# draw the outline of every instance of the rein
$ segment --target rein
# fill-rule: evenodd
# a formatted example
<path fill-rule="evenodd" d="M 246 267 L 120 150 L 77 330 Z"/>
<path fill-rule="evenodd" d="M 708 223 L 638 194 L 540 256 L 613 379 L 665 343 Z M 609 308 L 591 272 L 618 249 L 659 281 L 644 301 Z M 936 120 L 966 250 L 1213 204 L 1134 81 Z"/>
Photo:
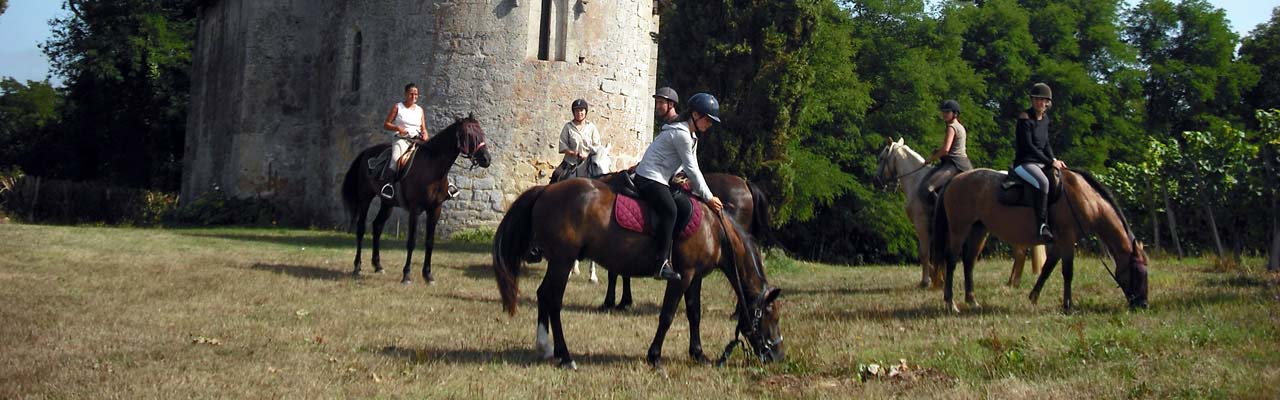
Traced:
<path fill-rule="evenodd" d="M 735 253 L 731 249 L 728 253 L 731 260 L 735 287 L 738 300 L 742 307 L 739 314 L 739 323 L 735 326 L 734 339 L 727 344 L 721 356 L 716 363 L 716 367 L 723 367 L 736 347 L 742 347 L 746 351 L 742 338 L 758 330 L 759 319 L 762 315 L 761 311 L 750 304 L 747 300 Z M 722 241 L 728 242 L 727 225 L 727 220 L 720 211 L 715 211 L 721 225 Z M 743 331 L 742 319 L 749 316 L 749 311 L 753 317 L 750 323 L 750 331 Z"/>
<path fill-rule="evenodd" d="M 1078 230 L 1083 234 L 1085 231 L 1073 204 L 1072 204 L 1070 196 L 1065 196 L 1065 192 L 1064 194 L 1064 198 Z M 1124 289 L 1115 273 L 1114 273 L 1105 260 L 1106 256 L 1099 259 L 1106 270 L 1120 289 Z M 1096 238 L 1099 242 L 1099 246 L 1109 257 L 1111 255 L 1105 244 L 1101 243 L 1101 238 Z M 1064 191 L 1067 185 L 1063 184 L 1062 186 Z M 1062 175 L 1063 179 L 1065 180 L 1065 175 Z"/>

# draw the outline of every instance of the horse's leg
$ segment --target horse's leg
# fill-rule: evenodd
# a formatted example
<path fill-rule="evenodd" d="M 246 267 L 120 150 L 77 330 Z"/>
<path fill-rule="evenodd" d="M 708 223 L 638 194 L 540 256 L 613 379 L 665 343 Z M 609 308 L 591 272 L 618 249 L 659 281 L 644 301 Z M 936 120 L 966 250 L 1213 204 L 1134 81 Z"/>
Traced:
<path fill-rule="evenodd" d="M 1046 245 L 1038 244 L 1031 247 L 1031 272 L 1034 274 L 1038 274 L 1045 263 L 1046 259 Z"/>
<path fill-rule="evenodd" d="M 599 308 L 599 311 L 606 312 L 614 308 L 615 304 L 615 285 L 618 279 L 618 274 L 613 272 L 609 272 L 608 277 L 608 283 L 605 300 Z"/>
<path fill-rule="evenodd" d="M 621 299 L 616 308 L 619 310 L 626 310 L 630 308 L 633 303 L 632 299 L 631 282 L 631 277 L 627 276 L 621 276 L 622 286 L 622 292 Z"/>
<path fill-rule="evenodd" d="M 538 312 L 535 345 L 536 350 L 543 360 L 550 360 L 554 355 L 554 347 L 551 342 L 549 332 L 550 323 L 549 312 L 549 306 L 547 306 L 544 297 L 538 296 L 537 300 L 538 308 Z M 541 292 L 543 286 L 547 286 L 545 278 L 538 291 Z"/>
<path fill-rule="evenodd" d="M 711 360 L 706 357 L 701 346 L 700 331 L 700 324 L 701 312 L 700 299 L 702 278 L 696 278 L 691 283 L 685 292 L 686 312 L 689 324 L 689 333 L 690 337 L 689 352 L 690 357 L 696 362 L 703 364 L 710 364 Z"/>
<path fill-rule="evenodd" d="M 385 224 L 389 217 L 393 208 L 388 202 L 382 201 L 379 210 L 375 217 L 373 222 L 372 251 L 373 249 L 372 262 L 375 268 L 375 272 L 380 273 L 384 272 L 380 260 L 380 240 Z"/>
<path fill-rule="evenodd" d="M 579 267 L 580 261 L 576 259 L 573 263 L 573 267 L 570 273 L 571 276 L 576 275 L 580 273 Z"/>
<path fill-rule="evenodd" d="M 1074 272 L 1074 254 L 1067 254 L 1062 261 L 1062 275 L 1064 280 L 1063 295 L 1063 307 L 1064 313 L 1070 313 L 1073 311 L 1072 302 L 1072 284 Z"/>
<path fill-rule="evenodd" d="M 589 268 L 590 272 L 589 281 L 593 283 L 598 283 L 598 279 L 596 271 L 596 265 L 593 261 L 589 261 Z"/>
<path fill-rule="evenodd" d="M 419 212 L 415 210 L 411 210 L 408 214 L 409 221 L 408 228 L 408 237 L 406 243 L 406 254 L 402 274 L 402 279 L 401 283 L 406 285 L 411 283 L 410 275 L 411 271 L 412 255 L 414 250 L 416 238 Z"/>
<path fill-rule="evenodd" d="M 667 332 L 672 322 L 680 300 L 690 283 L 692 271 L 682 275 L 683 280 L 677 281 L 668 281 L 662 305 L 657 330 L 654 338 L 648 351 L 647 358 L 650 365 L 656 369 L 661 369 L 661 356 L 663 343 Z"/>
<path fill-rule="evenodd" d="M 953 300 L 953 291 L 954 275 L 956 264 L 959 258 L 955 255 L 954 246 L 949 245 L 946 251 L 945 257 L 946 269 L 943 286 L 944 292 L 944 303 L 947 310 L 958 313 L 959 311 Z M 950 233 L 954 235 L 955 231 Z"/>
<path fill-rule="evenodd" d="M 981 307 L 976 300 L 973 287 L 973 271 L 979 254 L 985 238 L 985 232 L 975 228 L 966 242 L 963 250 L 965 302 L 971 308 L 975 309 Z"/>
<path fill-rule="evenodd" d="M 440 218 L 442 210 L 442 205 L 436 205 L 427 212 L 426 231 L 426 238 L 425 240 L 423 268 L 422 273 L 424 281 L 429 284 L 434 283 L 435 280 L 432 272 L 431 263 L 436 232 L 436 227 Z"/>
<path fill-rule="evenodd" d="M 929 239 L 927 231 L 920 229 L 923 227 L 917 227 L 917 233 L 918 255 L 920 259 L 921 271 L 922 275 L 919 284 L 919 288 L 926 289 L 932 285 L 938 284 L 930 280 L 933 275 L 933 269 L 937 267 L 931 265 L 929 251 Z"/>
<path fill-rule="evenodd" d="M 1029 295 L 1029 299 L 1032 304 L 1036 304 L 1038 300 L 1041 291 L 1050 274 L 1051 274 L 1060 258 L 1056 248 L 1053 252 L 1049 253 L 1044 265 L 1041 269 L 1040 273 L 1034 286 Z"/>
<path fill-rule="evenodd" d="M 357 207 L 356 209 L 358 214 L 355 229 L 357 250 L 353 264 L 354 264 L 353 277 L 359 277 L 361 273 L 361 263 L 363 239 L 366 229 L 366 224 L 369 202 L 363 202 L 363 207 Z"/>
<path fill-rule="evenodd" d="M 1014 287 L 1020 286 L 1023 271 L 1027 257 L 1026 253 L 1027 249 L 1020 246 L 1011 246 L 1014 252 L 1012 252 L 1014 260 L 1007 283 L 1007 286 Z"/>
<path fill-rule="evenodd" d="M 568 369 L 577 369 L 576 364 L 572 359 L 565 340 L 561 318 L 561 313 L 565 288 L 568 282 L 571 265 L 567 262 L 557 262 L 549 260 L 545 277 L 537 292 L 540 310 L 545 307 L 547 321 L 551 330 L 554 347 L 554 356 L 560 358 L 560 367 Z"/>

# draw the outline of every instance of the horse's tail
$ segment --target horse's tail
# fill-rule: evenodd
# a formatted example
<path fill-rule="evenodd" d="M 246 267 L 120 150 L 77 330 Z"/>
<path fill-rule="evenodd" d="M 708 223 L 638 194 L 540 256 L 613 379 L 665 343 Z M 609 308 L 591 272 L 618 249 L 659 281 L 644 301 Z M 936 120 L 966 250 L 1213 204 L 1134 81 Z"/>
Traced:
<path fill-rule="evenodd" d="M 938 198 L 935 202 L 934 209 L 932 215 L 931 231 L 928 235 L 930 244 L 929 259 L 934 268 L 938 268 L 946 263 L 948 247 L 949 226 L 944 199 L 946 189 L 945 187 L 938 193 Z"/>
<path fill-rule="evenodd" d="M 516 199 L 507 211 L 495 234 L 493 250 L 493 267 L 504 310 L 511 315 L 515 314 L 519 291 L 517 278 L 523 262 L 522 258 L 531 248 L 533 207 L 546 187 L 540 185 L 527 190 Z"/>
<path fill-rule="evenodd" d="M 350 229 L 355 229 L 355 225 L 357 221 L 358 210 L 356 208 L 358 201 L 359 184 L 361 171 L 359 167 L 363 158 L 362 153 L 353 160 L 351 165 L 344 177 L 341 192 L 344 208 L 348 215 Z"/>
<path fill-rule="evenodd" d="M 782 243 L 776 239 L 770 226 L 770 222 L 769 205 L 766 196 L 762 190 L 748 180 L 744 180 L 753 198 L 753 218 L 750 229 L 750 233 L 759 240 L 761 246 L 774 246 L 782 248 L 786 250 Z"/>

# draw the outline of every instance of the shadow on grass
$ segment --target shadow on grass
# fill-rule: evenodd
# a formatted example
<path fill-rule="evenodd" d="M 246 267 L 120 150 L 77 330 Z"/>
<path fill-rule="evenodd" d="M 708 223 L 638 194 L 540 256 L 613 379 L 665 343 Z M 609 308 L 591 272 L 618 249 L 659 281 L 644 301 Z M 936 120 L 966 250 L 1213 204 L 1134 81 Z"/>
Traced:
<path fill-rule="evenodd" d="M 961 304 L 961 313 L 955 314 L 943 308 L 942 302 L 930 303 L 910 308 L 888 309 L 857 309 L 831 312 L 832 316 L 847 320 L 866 320 L 879 321 L 902 320 L 918 320 L 933 319 L 950 316 L 966 317 L 992 315 L 1007 315 L 1011 313 L 1009 308 L 1002 306 L 984 305 L 976 309 L 966 308 Z"/>
<path fill-rule="evenodd" d="M 256 270 L 287 274 L 295 277 L 307 279 L 327 280 L 352 279 L 350 273 L 346 271 L 340 271 L 320 267 L 300 265 L 276 264 L 256 263 L 249 268 Z"/>
<path fill-rule="evenodd" d="M 657 315 L 661 308 L 655 303 L 637 302 L 626 310 L 616 310 L 608 311 L 609 314 L 628 315 Z M 438 297 L 468 302 L 494 303 L 500 309 L 500 301 L 495 290 L 492 298 L 469 294 L 447 293 L 439 294 Z M 562 305 L 562 312 L 587 313 L 602 313 L 598 308 L 599 303 L 587 304 L 567 303 Z M 536 310 L 537 306 L 535 299 L 528 297 L 523 291 L 517 305 L 522 308 L 530 308 Z M 704 315 L 706 309 L 704 304 Z"/>
<path fill-rule="evenodd" d="M 910 287 L 889 287 L 867 288 L 833 287 L 805 288 L 788 288 L 784 290 L 785 296 L 808 295 L 816 296 L 837 295 L 845 296 L 848 295 L 869 295 L 886 294 L 913 291 L 918 291 L 925 294 L 923 289 L 917 289 L 914 286 Z"/>
<path fill-rule="evenodd" d="M 301 247 L 307 247 L 333 249 L 347 249 L 355 251 L 354 234 L 336 235 L 325 233 L 319 233 L 311 235 L 287 236 L 269 233 L 239 232 L 212 232 L 193 231 L 179 233 L 180 235 L 192 237 L 222 239 L 261 243 L 267 243 Z M 464 253 L 488 253 L 491 249 L 491 245 L 483 243 L 449 242 L 436 241 L 433 251 L 442 251 Z M 384 236 L 380 243 L 382 248 L 389 249 L 404 250 L 406 238 Z M 424 238 L 420 236 L 416 239 L 415 252 L 420 251 L 424 248 Z M 363 248 L 372 249 L 372 235 L 366 234 Z"/>
<path fill-rule="evenodd" d="M 497 363 L 520 364 L 525 364 L 533 366 L 543 365 L 552 366 L 552 362 L 542 360 L 539 354 L 532 349 L 507 349 L 501 350 L 463 349 L 449 349 L 427 348 L 417 349 L 394 346 L 386 346 L 378 353 L 386 356 L 396 358 L 415 364 L 424 364 L 430 362 L 439 362 L 456 365 L 480 365 Z M 623 363 L 632 363 L 642 361 L 640 357 L 615 354 L 573 354 L 574 361 L 582 365 L 605 365 Z"/>

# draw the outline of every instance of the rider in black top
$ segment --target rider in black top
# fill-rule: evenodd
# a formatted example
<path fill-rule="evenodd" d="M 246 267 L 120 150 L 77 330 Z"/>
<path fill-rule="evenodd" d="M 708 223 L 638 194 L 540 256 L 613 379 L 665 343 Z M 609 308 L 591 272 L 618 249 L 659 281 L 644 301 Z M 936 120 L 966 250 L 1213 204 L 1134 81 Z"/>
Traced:
<path fill-rule="evenodd" d="M 1049 182 L 1043 170 L 1047 167 L 1066 169 L 1066 164 L 1055 158 L 1048 136 L 1050 120 L 1046 112 L 1052 103 L 1052 91 L 1046 83 L 1036 83 L 1029 94 L 1032 99 L 1032 106 L 1020 115 L 1016 126 L 1015 145 L 1014 172 L 1020 177 L 1039 190 L 1039 195 L 1033 198 L 1033 209 L 1035 213 L 1038 233 L 1042 241 L 1051 242 L 1053 238 L 1048 222 L 1047 206 L 1049 190 Z"/>

